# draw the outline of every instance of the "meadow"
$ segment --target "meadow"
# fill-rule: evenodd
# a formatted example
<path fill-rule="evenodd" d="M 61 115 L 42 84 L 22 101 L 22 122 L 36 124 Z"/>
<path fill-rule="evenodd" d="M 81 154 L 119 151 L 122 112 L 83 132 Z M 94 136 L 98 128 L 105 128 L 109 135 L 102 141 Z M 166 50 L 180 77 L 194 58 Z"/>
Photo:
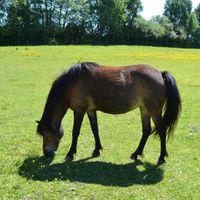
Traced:
<path fill-rule="evenodd" d="M 199 199 L 200 177 L 200 57 L 200 49 L 184 49 L 149 47 L 127 46 L 25 46 L 23 47 L 0 47 L 0 199 L 62 199 L 99 200 L 153 199 L 173 200 L 184 199 Z M 124 115 L 110 115 L 99 112 L 98 117 L 101 141 L 104 149 L 100 157 L 89 159 L 94 146 L 94 141 L 87 117 L 84 119 L 78 144 L 78 152 L 73 162 L 65 162 L 64 158 L 71 143 L 71 133 L 73 120 L 71 111 L 68 112 L 63 121 L 65 133 L 53 162 L 42 157 L 42 138 L 36 134 L 36 125 L 35 121 L 40 119 L 49 89 L 53 81 L 61 72 L 80 61 L 94 61 L 100 64 L 118 66 L 142 63 L 149 64 L 160 70 L 169 70 L 176 79 L 182 99 L 182 113 L 173 138 L 168 140 L 167 147 L 169 156 L 165 165 L 158 167 L 156 165 L 160 150 L 159 140 L 153 137 L 149 138 L 144 151 L 145 157 L 139 162 L 134 162 L 129 158 L 138 145 L 141 135 L 141 127 L 139 111 L 135 110 Z"/>

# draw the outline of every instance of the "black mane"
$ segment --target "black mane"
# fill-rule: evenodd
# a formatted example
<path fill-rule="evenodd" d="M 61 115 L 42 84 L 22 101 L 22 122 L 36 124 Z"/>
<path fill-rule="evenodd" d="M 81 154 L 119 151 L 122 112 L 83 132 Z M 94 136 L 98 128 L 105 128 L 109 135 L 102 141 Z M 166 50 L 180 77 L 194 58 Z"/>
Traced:
<path fill-rule="evenodd" d="M 52 88 L 59 85 L 60 87 L 65 86 L 65 87 L 70 83 L 77 80 L 83 72 L 95 71 L 96 69 L 96 67 L 100 66 L 97 63 L 91 62 L 84 62 L 76 64 L 60 75 L 53 83 Z"/>
<path fill-rule="evenodd" d="M 64 91 L 70 84 L 79 79 L 81 74 L 86 72 L 95 71 L 99 65 L 97 63 L 89 62 L 84 62 L 76 64 L 67 70 L 59 76 L 58 77 L 53 83 L 47 98 L 46 104 L 44 110 L 41 121 L 46 123 L 47 124 L 49 123 L 49 119 L 51 116 L 52 112 L 52 108 L 54 104 L 59 102 L 60 103 L 62 103 L 61 101 L 64 100 L 63 94 L 64 96 Z"/>

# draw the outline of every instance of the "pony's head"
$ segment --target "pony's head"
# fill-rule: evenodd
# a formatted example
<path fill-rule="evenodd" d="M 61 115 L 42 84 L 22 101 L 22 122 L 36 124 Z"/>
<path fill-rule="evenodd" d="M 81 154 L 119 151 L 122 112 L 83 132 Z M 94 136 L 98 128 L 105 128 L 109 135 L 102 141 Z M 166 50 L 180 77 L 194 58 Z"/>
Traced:
<path fill-rule="evenodd" d="M 61 126 L 56 128 L 55 126 L 55 128 L 48 124 L 41 121 L 36 121 L 38 124 L 37 129 L 37 133 L 43 137 L 43 147 L 42 145 L 44 155 L 48 157 L 53 157 L 55 155 L 55 151 L 56 151 L 59 145 L 61 139 L 63 135 L 64 134 L 63 129 Z"/>

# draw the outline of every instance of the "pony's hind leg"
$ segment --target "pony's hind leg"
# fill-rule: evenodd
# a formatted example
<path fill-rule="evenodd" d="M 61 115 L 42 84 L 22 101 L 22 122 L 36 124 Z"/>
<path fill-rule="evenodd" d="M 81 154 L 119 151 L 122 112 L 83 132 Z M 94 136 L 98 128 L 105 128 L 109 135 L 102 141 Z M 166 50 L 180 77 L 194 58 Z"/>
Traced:
<path fill-rule="evenodd" d="M 74 156 L 75 153 L 76 155 L 77 147 L 77 143 L 78 137 L 80 133 L 80 130 L 83 119 L 85 113 L 79 112 L 74 112 L 74 121 L 72 135 L 72 143 L 69 151 L 66 156 L 66 160 L 73 160 Z"/>
<path fill-rule="evenodd" d="M 165 157 L 169 155 L 168 154 L 166 148 L 166 130 L 162 121 L 162 116 L 156 116 L 152 117 L 153 120 L 156 128 L 155 133 L 156 134 L 158 134 L 160 138 L 160 146 L 161 150 L 160 151 L 160 155 L 158 161 L 158 163 L 156 164 L 160 165 L 164 163 L 165 163 Z"/>
<path fill-rule="evenodd" d="M 136 161 L 138 158 L 138 156 L 142 156 L 143 154 L 143 150 L 148 138 L 151 133 L 151 130 L 150 117 L 147 113 L 143 108 L 140 108 L 141 117 L 142 125 L 142 137 L 138 146 L 135 152 L 131 155 L 131 159 L 132 159 Z"/>
<path fill-rule="evenodd" d="M 93 157 L 96 157 L 100 155 L 100 150 L 102 150 L 102 146 L 100 141 L 99 134 L 98 126 L 97 117 L 96 111 L 91 111 L 87 113 L 88 115 L 88 116 L 90 123 L 93 135 L 94 135 L 95 143 L 95 148 L 92 154 Z"/>

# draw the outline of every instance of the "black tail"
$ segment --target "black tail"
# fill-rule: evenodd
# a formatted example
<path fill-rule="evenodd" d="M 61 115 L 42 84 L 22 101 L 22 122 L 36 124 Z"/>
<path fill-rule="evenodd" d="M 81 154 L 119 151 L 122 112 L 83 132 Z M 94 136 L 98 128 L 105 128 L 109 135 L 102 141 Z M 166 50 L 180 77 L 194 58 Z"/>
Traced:
<path fill-rule="evenodd" d="M 181 100 L 177 86 L 174 77 L 168 72 L 162 72 L 162 75 L 165 82 L 166 88 L 166 101 L 164 107 L 163 120 L 163 124 L 166 131 L 166 133 L 168 137 L 172 135 L 176 126 L 181 110 Z"/>

